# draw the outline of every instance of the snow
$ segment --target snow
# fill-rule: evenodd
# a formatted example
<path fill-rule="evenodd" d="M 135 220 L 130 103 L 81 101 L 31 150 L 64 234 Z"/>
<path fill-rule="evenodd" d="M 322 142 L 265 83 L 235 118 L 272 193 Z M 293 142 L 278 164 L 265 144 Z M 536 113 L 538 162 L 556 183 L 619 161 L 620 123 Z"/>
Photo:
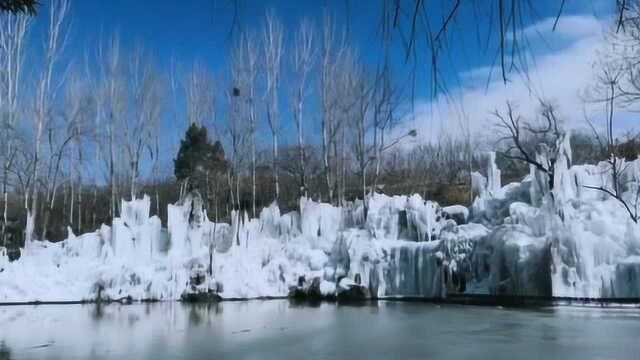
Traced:
<path fill-rule="evenodd" d="M 305 198 L 300 199 L 299 211 L 283 214 L 275 203 L 262 210 L 258 218 L 251 219 L 245 212 L 233 211 L 230 224 L 209 221 L 198 193 L 190 193 L 178 203 L 169 205 L 167 228 L 163 228 L 159 218 L 150 214 L 150 199 L 146 197 L 122 202 L 120 217 L 90 233 L 76 235 L 69 229 L 68 238 L 62 242 L 30 241 L 19 260 L 10 262 L 4 249 L 0 247 L 0 302 L 61 301 L 132 298 L 137 299 L 177 300 L 185 293 L 216 291 L 222 298 L 249 298 L 286 295 L 301 277 L 319 282 L 319 293 L 329 296 L 356 284 L 356 278 L 375 297 L 445 297 L 452 293 L 585 298 L 640 298 L 640 226 L 632 222 L 622 204 L 603 193 L 584 186 L 611 187 L 610 165 L 607 161 L 594 165 L 572 165 L 568 137 L 558 141 L 558 154 L 539 153 L 539 160 L 555 156 L 554 189 L 550 193 L 547 175 L 534 167 L 522 181 L 502 186 L 494 154 L 490 154 L 485 177 L 479 173 L 472 174 L 473 187 L 478 196 L 469 209 L 460 205 L 441 206 L 418 195 L 396 196 L 377 194 L 339 207 Z M 622 197 L 633 202 L 640 179 L 640 159 L 624 164 Z"/>
<path fill-rule="evenodd" d="M 334 282 L 331 282 L 324 280 L 320 282 L 320 289 L 321 293 L 323 296 L 327 296 L 335 294 L 336 290 L 336 286 Z"/>

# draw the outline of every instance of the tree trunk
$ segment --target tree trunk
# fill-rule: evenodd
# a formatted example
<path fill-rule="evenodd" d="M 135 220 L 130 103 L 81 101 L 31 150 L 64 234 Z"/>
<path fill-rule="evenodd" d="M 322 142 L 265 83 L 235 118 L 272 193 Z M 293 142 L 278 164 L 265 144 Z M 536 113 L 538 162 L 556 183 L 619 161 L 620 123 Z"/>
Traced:
<path fill-rule="evenodd" d="M 113 219 L 116 215 L 116 189 L 115 176 L 114 161 L 115 157 L 114 140 L 114 130 L 113 125 L 114 119 L 113 114 L 110 118 L 109 129 L 109 150 L 110 154 L 109 167 L 109 178 L 111 191 L 110 202 L 110 217 Z"/>
<path fill-rule="evenodd" d="M 272 136 L 273 134 L 273 171 L 274 175 L 275 195 L 275 200 L 278 201 L 280 196 L 279 178 L 278 163 L 278 139 L 277 132 L 273 130 Z"/>
<path fill-rule="evenodd" d="M 380 132 L 378 136 L 378 129 L 376 126 L 375 131 L 375 138 L 374 142 L 375 156 L 375 170 L 373 183 L 373 187 L 372 191 L 375 192 L 378 190 L 378 182 L 380 173 L 382 158 L 382 150 L 384 146 L 384 128 L 380 129 L 379 128 Z M 378 143 L 378 137 L 381 138 Z"/>
<path fill-rule="evenodd" d="M 340 194 L 340 205 L 345 202 L 346 196 L 346 140 L 345 131 L 343 125 L 341 133 L 341 176 L 340 189 L 341 187 Z"/>
<path fill-rule="evenodd" d="M 82 183 L 81 176 L 79 176 L 78 181 L 78 192 L 77 213 L 77 231 L 82 234 Z"/>
<path fill-rule="evenodd" d="M 209 170 L 205 171 L 205 199 L 204 204 L 205 202 L 205 208 L 207 211 L 208 212 L 210 208 L 210 194 L 209 187 L 210 189 L 209 178 Z"/>
<path fill-rule="evenodd" d="M 237 207 L 239 211 L 241 208 L 240 194 L 239 190 L 240 186 L 240 176 L 238 175 L 237 174 L 235 178 L 236 180 L 236 185 L 235 183 L 236 189 L 236 195 Z"/>
<path fill-rule="evenodd" d="M 2 226 L 0 230 L 0 235 L 3 241 L 3 245 L 6 249 L 7 243 L 6 234 L 6 230 L 8 219 L 8 193 L 7 189 L 8 185 L 8 160 L 4 167 L 3 172 L 3 221 Z"/>
<path fill-rule="evenodd" d="M 32 199 L 31 210 L 28 214 L 29 219 L 35 225 L 37 217 L 38 201 L 39 200 L 37 184 L 38 180 L 38 169 L 40 150 L 40 146 L 42 135 L 43 127 L 43 123 L 44 119 L 40 119 L 38 122 L 36 133 L 34 157 L 33 165 L 32 182 Z M 25 242 L 31 242 L 33 239 L 33 235 L 34 227 L 27 227 L 25 235 Z M 43 114 L 38 116 L 44 116 Z"/>
<path fill-rule="evenodd" d="M 232 206 L 232 209 L 235 209 L 235 200 L 233 182 L 231 171 L 228 171 L 227 173 L 228 187 L 229 185 L 230 202 Z"/>
<path fill-rule="evenodd" d="M 132 172 L 130 182 L 130 197 L 131 201 L 135 200 L 136 199 L 135 180 L 135 176 L 133 173 L 133 165 L 132 168 Z"/>
<path fill-rule="evenodd" d="M 366 222 L 368 211 L 367 197 L 366 190 L 366 165 L 362 166 L 362 176 L 361 181 L 363 201 L 364 215 L 364 221 Z"/>
<path fill-rule="evenodd" d="M 3 245 L 6 249 L 7 245 L 6 236 L 6 229 L 8 218 L 8 194 L 6 190 L 6 184 L 3 184 L 4 189 L 3 190 L 4 207 L 3 212 L 3 218 L 2 231 L 1 236 L 2 234 Z"/>
<path fill-rule="evenodd" d="M 74 211 L 75 207 L 74 208 L 75 202 L 75 188 L 74 183 L 72 180 L 70 183 L 70 198 L 69 211 L 70 209 L 69 216 L 69 225 L 73 228 Z"/>
<path fill-rule="evenodd" d="M 305 198 L 307 195 L 306 175 L 305 160 L 305 153 L 303 141 L 303 132 L 302 115 L 303 107 L 302 96 L 300 92 L 298 96 L 299 96 L 297 112 L 298 112 L 296 121 L 297 129 L 297 133 L 299 152 L 300 183 L 300 197 L 304 196 Z"/>
<path fill-rule="evenodd" d="M 216 223 L 219 221 L 218 204 L 219 185 L 219 181 L 218 178 L 216 178 L 215 183 L 214 202 L 214 210 L 215 218 L 214 222 Z"/>
<path fill-rule="evenodd" d="M 251 120 L 253 121 L 252 126 L 252 135 L 251 164 L 252 170 L 251 168 L 252 174 L 251 173 L 252 180 L 252 212 L 253 218 L 256 218 L 256 150 L 255 127 L 255 120 Z"/>
<path fill-rule="evenodd" d="M 322 127 L 322 143 L 323 163 L 324 173 L 328 194 L 328 199 L 329 203 L 333 203 L 333 193 L 332 188 L 330 168 L 329 155 L 330 145 L 328 142 L 328 128 L 326 120 L 323 120 Z"/>
<path fill-rule="evenodd" d="M 160 201 L 158 189 L 158 188 L 157 184 L 155 189 L 156 207 L 156 214 L 160 219 Z"/>
<path fill-rule="evenodd" d="M 96 211 L 97 207 L 97 186 L 94 185 L 94 194 L 93 198 L 92 215 L 92 228 L 94 228 L 96 227 L 97 215 Z"/>

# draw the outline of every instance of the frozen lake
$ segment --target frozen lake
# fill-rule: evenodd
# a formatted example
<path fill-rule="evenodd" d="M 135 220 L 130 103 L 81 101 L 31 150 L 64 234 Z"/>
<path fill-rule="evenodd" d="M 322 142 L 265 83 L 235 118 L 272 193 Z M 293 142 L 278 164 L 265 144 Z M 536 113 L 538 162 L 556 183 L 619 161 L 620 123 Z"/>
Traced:
<path fill-rule="evenodd" d="M 285 300 L 268 301 L 227 302 L 209 305 L 188 305 L 172 303 L 97 306 L 91 305 L 0 306 L 0 360 L 17 359 L 258 359 L 545 359 L 640 359 L 640 309 L 608 310 L 569 307 L 527 310 L 484 307 L 392 302 L 380 302 L 376 305 L 356 307 L 326 304 L 316 307 L 294 305 Z"/>

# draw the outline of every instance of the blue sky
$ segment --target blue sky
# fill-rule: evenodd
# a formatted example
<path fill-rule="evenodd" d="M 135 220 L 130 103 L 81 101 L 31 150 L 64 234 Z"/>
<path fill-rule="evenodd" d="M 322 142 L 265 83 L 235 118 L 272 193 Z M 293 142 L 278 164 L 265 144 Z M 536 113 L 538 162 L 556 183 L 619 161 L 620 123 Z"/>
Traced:
<path fill-rule="evenodd" d="M 168 67 L 172 58 L 186 66 L 196 60 L 209 64 L 214 72 L 223 75 L 229 49 L 238 28 L 259 29 L 265 13 L 271 9 L 282 19 L 290 36 L 302 17 L 307 17 L 319 24 L 325 11 L 332 13 L 338 25 L 349 29 L 351 40 L 368 62 L 375 64 L 381 57 L 380 23 L 382 12 L 382 0 L 363 1 L 349 0 L 328 0 L 308 1 L 286 0 L 156 0 L 152 1 L 112 0 L 77 0 L 72 2 L 72 32 L 68 54 L 74 56 L 94 47 L 101 39 L 118 31 L 129 46 L 138 41 L 155 54 L 161 66 Z M 460 73 L 491 64 L 495 58 L 495 41 L 491 41 L 491 47 L 487 50 L 483 39 L 478 39 L 477 28 L 484 25 L 483 20 L 476 19 L 472 11 L 462 11 L 454 24 L 455 34 L 449 57 L 441 60 L 447 64 L 444 69 L 446 77 L 455 80 Z M 608 7 L 614 1 L 604 0 L 583 0 L 579 1 L 567 1 L 563 15 L 585 15 L 594 14 L 599 17 L 607 16 L 611 11 Z M 541 0 L 535 2 L 535 13 L 525 19 L 531 24 L 557 14 L 559 0 Z M 411 64 L 405 64 L 405 53 L 400 41 L 397 37 L 392 52 L 392 58 L 400 74 L 411 72 Z M 434 25 L 439 22 L 454 1 L 443 0 L 430 2 L 429 9 L 432 13 Z M 422 68 L 419 74 L 419 80 L 428 81 L 428 69 Z M 426 95 L 429 86 L 417 86 L 418 95 Z M 411 2 L 405 1 L 408 9 Z"/>
<path fill-rule="evenodd" d="M 528 13 L 522 26 L 527 35 L 531 67 L 527 73 L 534 81 L 526 85 L 515 75 L 506 86 L 500 79 L 494 66 L 497 53 L 497 42 L 495 38 L 488 40 L 477 30 L 486 28 L 489 20 L 466 8 L 452 25 L 447 49 L 440 58 L 442 75 L 450 93 L 445 96 L 431 92 L 428 61 L 423 43 L 419 42 L 417 49 L 420 54 L 414 83 L 411 76 L 414 63 L 405 63 L 405 53 L 398 31 L 394 33 L 391 60 L 398 79 L 405 89 L 416 89 L 410 104 L 416 111 L 407 118 L 405 127 L 418 128 L 421 140 L 435 138 L 452 127 L 450 119 L 471 116 L 474 128 L 485 129 L 487 114 L 507 98 L 514 97 L 528 110 L 533 109 L 534 97 L 545 95 L 556 97 L 572 112 L 577 112 L 580 105 L 575 98 L 590 76 L 587 69 L 600 44 L 601 35 L 613 10 L 614 0 L 591 0 L 567 1 L 557 31 L 551 31 L 551 24 L 558 11 L 559 0 L 540 0 L 532 2 L 536 10 Z M 196 60 L 205 63 L 221 79 L 225 77 L 229 50 L 240 29 L 247 28 L 258 31 L 262 25 L 264 13 L 272 10 L 283 20 L 287 37 L 292 37 L 298 22 L 306 16 L 319 25 L 325 12 L 332 13 L 338 26 L 348 28 L 350 41 L 359 51 L 365 62 L 375 66 L 382 58 L 382 42 L 380 34 L 382 0 L 361 1 L 347 0 L 290 1 L 286 0 L 160 0 L 150 1 L 118 0 L 74 0 L 71 9 L 72 24 L 69 44 L 65 55 L 78 61 L 86 51 L 94 55 L 100 40 L 118 32 L 128 48 L 138 41 L 154 54 L 159 65 L 167 74 L 172 60 L 185 70 Z M 452 6 L 453 0 L 429 1 L 430 21 L 437 26 Z M 163 125 L 169 141 L 176 146 L 183 130 L 167 122 Z M 34 36 L 39 36 L 46 20 L 46 4 L 35 23 Z M 558 91 L 546 88 L 545 84 L 559 79 Z M 288 102 L 282 100 L 283 116 L 288 116 Z M 286 138 L 292 128 L 284 128 L 284 141 L 293 141 Z M 222 103 L 223 97 L 221 92 L 217 97 Z M 269 138 L 264 138 L 264 145 L 269 144 Z"/>

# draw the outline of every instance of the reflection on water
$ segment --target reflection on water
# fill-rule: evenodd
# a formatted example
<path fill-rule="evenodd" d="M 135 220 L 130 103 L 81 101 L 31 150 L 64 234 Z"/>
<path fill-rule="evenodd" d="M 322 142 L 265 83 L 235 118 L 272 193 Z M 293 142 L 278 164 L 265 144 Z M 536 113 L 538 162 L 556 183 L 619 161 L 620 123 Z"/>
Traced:
<path fill-rule="evenodd" d="M 12 358 L 10 349 L 6 346 L 5 342 L 0 342 L 0 360 L 11 360 Z"/>
<path fill-rule="evenodd" d="M 222 310 L 223 308 L 222 303 L 205 303 L 201 304 L 181 304 L 184 309 L 189 312 L 189 317 L 190 325 L 195 326 L 201 325 L 205 322 L 209 321 L 215 317 L 213 316 L 222 314 Z"/>
<path fill-rule="evenodd" d="M 637 359 L 640 349 L 636 340 L 640 330 L 640 312 L 636 310 L 610 310 L 567 308 L 520 310 L 482 307 L 386 302 L 356 307 L 322 303 L 312 307 L 285 301 L 250 301 L 210 304 L 153 303 L 128 305 L 56 305 L 0 307 L 0 360 L 39 359 L 191 359 L 214 358 L 255 359 L 365 359 L 414 358 L 453 359 L 467 358 L 482 359 Z"/>

